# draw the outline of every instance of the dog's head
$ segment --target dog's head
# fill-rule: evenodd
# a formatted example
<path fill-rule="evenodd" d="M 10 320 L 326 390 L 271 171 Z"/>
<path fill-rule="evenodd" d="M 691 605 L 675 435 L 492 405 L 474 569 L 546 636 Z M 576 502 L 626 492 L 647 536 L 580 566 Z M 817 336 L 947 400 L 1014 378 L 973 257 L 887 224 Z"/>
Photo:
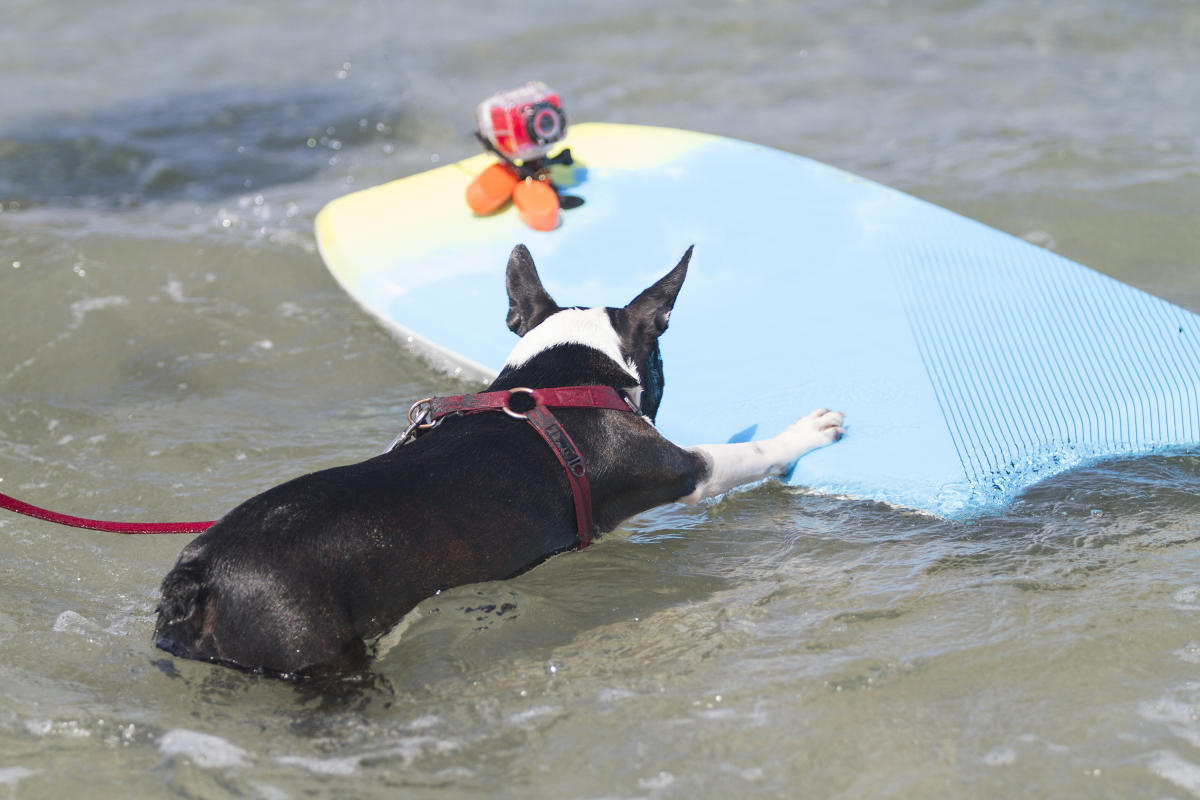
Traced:
<path fill-rule="evenodd" d="M 528 249 L 522 244 L 513 249 L 507 268 L 506 281 L 509 300 L 507 326 L 521 337 L 505 365 L 505 371 L 521 369 L 535 360 L 557 353 L 568 357 L 581 346 L 589 359 L 600 356 L 619 370 L 632 399 L 646 416 L 653 420 L 660 404 L 665 382 L 658 340 L 667 327 L 676 297 L 684 280 L 692 252 L 690 246 L 674 269 L 622 308 L 561 308 L 544 289 Z"/>

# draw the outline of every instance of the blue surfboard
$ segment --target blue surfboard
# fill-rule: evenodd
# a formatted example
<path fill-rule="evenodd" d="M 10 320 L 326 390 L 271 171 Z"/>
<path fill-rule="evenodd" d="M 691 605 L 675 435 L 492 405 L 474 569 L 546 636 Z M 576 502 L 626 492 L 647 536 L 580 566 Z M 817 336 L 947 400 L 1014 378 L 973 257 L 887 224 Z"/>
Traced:
<path fill-rule="evenodd" d="M 481 156 L 348 195 L 331 202 L 316 218 L 318 246 L 330 271 L 351 296 L 403 338 L 451 370 L 485 379 L 500 369 L 516 339 L 505 327 L 504 267 L 513 244 L 527 243 L 549 291 L 561 305 L 623 305 L 674 265 L 689 244 L 697 248 L 662 347 L 668 388 L 657 419 L 663 433 L 681 445 L 766 438 L 817 406 L 846 411 L 848 434 L 840 443 L 802 457 L 789 481 L 818 491 L 875 500 L 950 517 L 994 509 L 1034 482 L 1094 459 L 1193 447 L 1200 441 L 1200 317 L 1045 250 L 884 186 L 793 154 L 735 140 L 679 130 L 593 123 L 573 126 L 568 140 L 577 164 L 555 170 L 555 181 L 586 201 L 550 233 L 529 230 L 512 209 L 476 218 L 463 201 L 466 187 L 493 159 Z"/>

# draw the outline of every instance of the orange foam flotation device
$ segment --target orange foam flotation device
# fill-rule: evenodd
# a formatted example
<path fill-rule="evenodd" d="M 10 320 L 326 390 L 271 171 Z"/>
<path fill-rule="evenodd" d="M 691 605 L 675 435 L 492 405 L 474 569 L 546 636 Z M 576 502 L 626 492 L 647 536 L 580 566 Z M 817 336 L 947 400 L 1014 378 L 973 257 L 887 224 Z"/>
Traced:
<path fill-rule="evenodd" d="M 548 179 L 540 179 L 528 177 L 516 185 L 512 192 L 512 199 L 522 221 L 535 230 L 548 231 L 555 229 L 559 223 L 560 200 L 557 193 L 550 184 Z"/>
<path fill-rule="evenodd" d="M 514 190 L 520 180 L 515 169 L 511 165 L 503 163 L 494 163 L 487 168 L 468 186 L 466 194 L 467 203 L 474 213 L 481 215 L 487 215 L 497 211 L 513 198 Z"/>

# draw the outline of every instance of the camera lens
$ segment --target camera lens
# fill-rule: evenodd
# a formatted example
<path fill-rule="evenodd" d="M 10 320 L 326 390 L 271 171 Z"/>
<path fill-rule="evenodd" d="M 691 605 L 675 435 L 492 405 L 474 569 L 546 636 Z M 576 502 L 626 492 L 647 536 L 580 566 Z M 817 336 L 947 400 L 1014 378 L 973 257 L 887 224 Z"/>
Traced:
<path fill-rule="evenodd" d="M 526 126 L 530 139 L 539 145 L 550 144 L 562 138 L 565 127 L 565 121 L 562 111 L 552 103 L 546 102 L 531 104 L 528 110 Z"/>

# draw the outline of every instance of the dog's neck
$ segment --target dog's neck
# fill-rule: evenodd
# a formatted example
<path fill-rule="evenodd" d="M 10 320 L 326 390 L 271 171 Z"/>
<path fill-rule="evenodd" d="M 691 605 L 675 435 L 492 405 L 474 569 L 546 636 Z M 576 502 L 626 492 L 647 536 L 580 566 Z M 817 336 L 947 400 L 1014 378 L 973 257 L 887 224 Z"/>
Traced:
<path fill-rule="evenodd" d="M 633 400 L 640 389 L 639 384 L 626 368 L 612 360 L 608 355 L 590 346 L 579 344 L 558 344 L 541 352 L 534 358 L 517 366 L 506 366 L 489 387 L 489 391 L 520 387 L 545 388 L 579 385 L 606 385 L 625 391 Z"/>
<path fill-rule="evenodd" d="M 637 408 L 641 409 L 642 391 L 641 378 L 637 367 L 627 355 L 627 347 L 614 327 L 611 310 L 604 308 L 567 308 L 554 313 L 520 339 L 510 355 L 504 368 L 490 388 L 494 390 L 523 386 L 545 388 L 574 385 L 608 385 L 622 390 Z"/>
<path fill-rule="evenodd" d="M 509 356 L 505 368 L 516 369 L 531 362 L 544 352 L 566 345 L 582 345 L 598 351 L 624 370 L 635 384 L 641 381 L 636 367 L 628 358 L 619 335 L 614 327 L 609 310 L 605 308 L 567 308 L 551 315 L 521 338 Z"/>

